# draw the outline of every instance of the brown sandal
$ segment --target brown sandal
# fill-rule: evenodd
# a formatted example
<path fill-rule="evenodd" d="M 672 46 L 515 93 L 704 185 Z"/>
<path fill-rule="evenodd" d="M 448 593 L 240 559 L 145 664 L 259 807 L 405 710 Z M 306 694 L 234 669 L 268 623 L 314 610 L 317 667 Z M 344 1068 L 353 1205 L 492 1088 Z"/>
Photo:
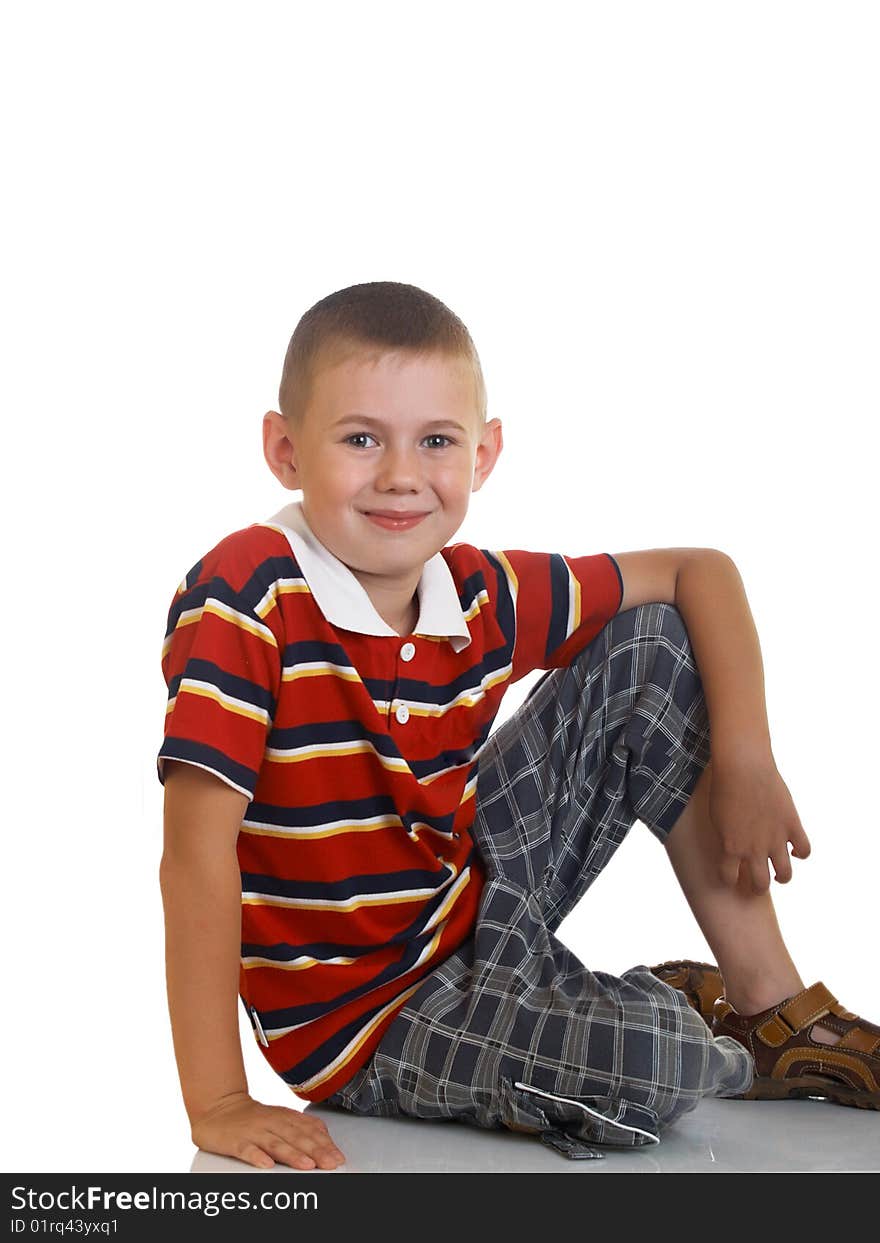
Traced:
<path fill-rule="evenodd" d="M 732 1037 L 747 1048 L 754 1059 L 756 1072 L 752 1088 L 738 1099 L 782 1099 L 822 1097 L 840 1104 L 880 1110 L 880 1028 L 846 1010 L 820 981 L 778 1005 L 752 1016 L 739 1015 L 722 995 L 715 1003 L 712 1035 Z M 817 1022 L 842 1037 L 838 1043 L 829 1045 L 812 1038 L 811 1027 Z"/>
<path fill-rule="evenodd" d="M 723 994 L 723 982 L 717 965 L 686 960 L 672 960 L 650 968 L 651 973 L 672 987 L 684 993 L 690 1006 L 699 1012 L 704 1021 L 711 1030 L 713 1020 L 713 1008 L 715 1000 Z"/>

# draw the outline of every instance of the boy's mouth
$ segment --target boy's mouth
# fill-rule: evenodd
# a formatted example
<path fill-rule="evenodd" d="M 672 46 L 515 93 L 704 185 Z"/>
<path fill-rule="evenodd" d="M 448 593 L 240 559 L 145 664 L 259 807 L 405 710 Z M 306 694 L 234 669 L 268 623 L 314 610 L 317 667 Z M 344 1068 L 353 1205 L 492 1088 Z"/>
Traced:
<path fill-rule="evenodd" d="M 426 517 L 428 513 L 412 511 L 364 511 L 364 516 L 377 525 L 385 529 L 398 530 L 404 530 L 415 526 Z"/>

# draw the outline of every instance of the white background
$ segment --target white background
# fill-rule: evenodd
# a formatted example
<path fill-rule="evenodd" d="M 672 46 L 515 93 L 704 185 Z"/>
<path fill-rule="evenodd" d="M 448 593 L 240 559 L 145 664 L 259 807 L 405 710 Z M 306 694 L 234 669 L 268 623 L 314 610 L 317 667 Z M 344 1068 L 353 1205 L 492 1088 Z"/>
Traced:
<path fill-rule="evenodd" d="M 161 899 L 162 790 L 154 771 L 167 697 L 159 663 L 170 598 L 185 572 L 226 533 L 267 517 L 289 500 L 261 457 L 261 415 L 275 405 L 285 347 L 300 315 L 327 292 L 364 280 L 401 280 L 431 290 L 467 322 L 482 357 L 492 416 L 504 422 L 505 452 L 456 537 L 488 548 L 521 547 L 575 554 L 671 546 L 714 546 L 731 553 L 741 571 L 762 644 L 774 753 L 814 847 L 788 887 L 772 886 L 781 924 L 806 983 L 822 979 L 849 1008 L 880 1022 L 875 915 L 880 849 L 877 832 L 876 453 L 880 187 L 877 178 L 880 19 L 873 3 L 473 3 L 93 3 L 10 6 L 2 33 L 4 317 L 3 429 L 6 952 L 3 1168 L 10 1171 L 186 1171 L 194 1153 L 177 1083 L 165 998 Z M 659 845 L 639 823 L 561 935 L 590 966 L 604 971 L 708 952 Z M 298 1104 L 264 1061 L 241 1014 L 251 1092 L 266 1102 Z M 510 691 L 498 723 L 518 706 L 538 673 Z"/>

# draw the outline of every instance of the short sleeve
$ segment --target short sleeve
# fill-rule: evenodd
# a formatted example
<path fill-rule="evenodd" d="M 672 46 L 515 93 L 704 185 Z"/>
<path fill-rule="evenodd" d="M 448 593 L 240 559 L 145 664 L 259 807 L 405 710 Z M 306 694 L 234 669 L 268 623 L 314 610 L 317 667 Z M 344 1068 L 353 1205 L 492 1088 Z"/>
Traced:
<path fill-rule="evenodd" d="M 507 608 L 514 632 L 511 682 L 536 669 L 553 669 L 567 666 L 616 614 L 622 601 L 623 585 L 619 567 L 611 554 L 603 553 L 580 556 L 518 550 L 505 550 L 493 554 L 501 568 L 507 593 Z"/>
<path fill-rule="evenodd" d="M 211 576 L 188 587 L 189 575 L 178 589 L 170 608 L 161 664 L 168 691 L 163 742 L 157 758 L 157 774 L 164 786 L 164 759 L 176 759 L 206 769 L 253 800 L 268 734 L 274 717 L 281 680 L 283 646 L 271 625 L 243 600 L 220 571 Z"/>

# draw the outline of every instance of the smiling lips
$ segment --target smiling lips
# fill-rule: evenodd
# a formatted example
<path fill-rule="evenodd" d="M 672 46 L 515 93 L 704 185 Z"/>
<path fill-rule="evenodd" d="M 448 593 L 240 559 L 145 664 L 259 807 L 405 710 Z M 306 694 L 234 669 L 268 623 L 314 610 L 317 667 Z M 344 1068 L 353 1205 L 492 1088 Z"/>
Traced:
<path fill-rule="evenodd" d="M 369 511 L 364 514 L 371 522 L 386 529 L 397 530 L 404 530 L 413 527 L 423 520 L 428 513 L 408 511 Z"/>

